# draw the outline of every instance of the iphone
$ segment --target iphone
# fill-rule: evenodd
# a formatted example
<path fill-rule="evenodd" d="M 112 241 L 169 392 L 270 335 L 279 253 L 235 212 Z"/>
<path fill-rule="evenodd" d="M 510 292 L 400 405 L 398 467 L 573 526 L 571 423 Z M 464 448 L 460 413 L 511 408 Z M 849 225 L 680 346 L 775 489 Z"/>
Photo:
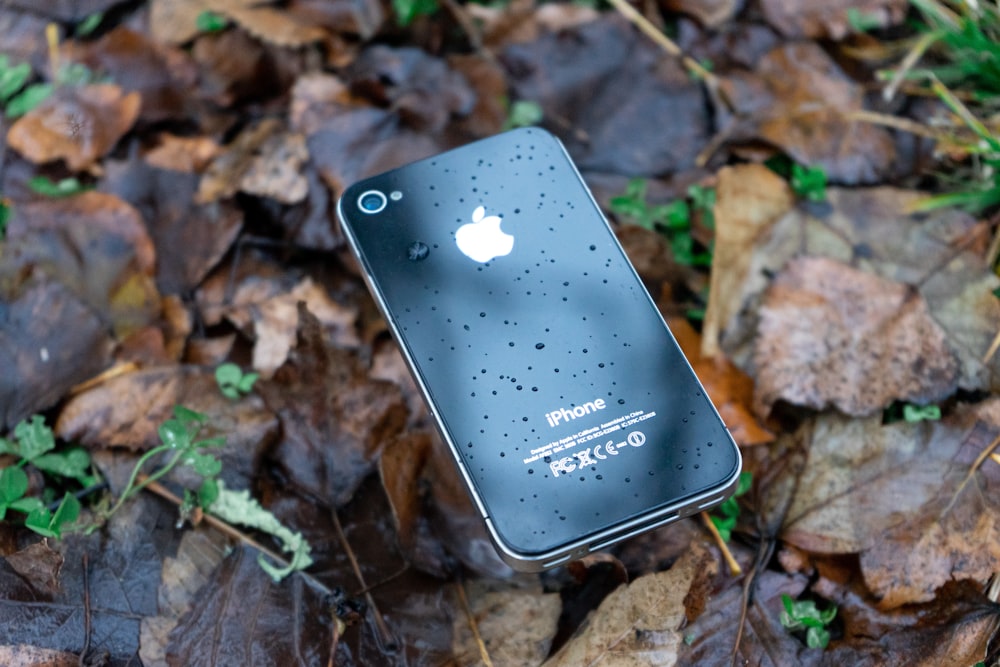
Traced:
<path fill-rule="evenodd" d="M 337 204 L 341 224 L 373 294 L 452 454 L 501 557 L 515 569 L 537 572 L 719 504 L 734 491 L 741 467 L 740 453 L 560 141 L 543 129 L 527 128 L 504 133 L 361 181 L 347 188 Z"/>

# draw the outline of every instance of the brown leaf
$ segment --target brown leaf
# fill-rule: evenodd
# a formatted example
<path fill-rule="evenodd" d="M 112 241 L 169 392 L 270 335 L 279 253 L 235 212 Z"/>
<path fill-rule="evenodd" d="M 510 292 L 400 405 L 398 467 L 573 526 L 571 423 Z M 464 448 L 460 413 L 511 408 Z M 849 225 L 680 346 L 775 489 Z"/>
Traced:
<path fill-rule="evenodd" d="M 667 667 L 677 663 L 677 652 L 684 638 L 681 629 L 686 621 L 684 601 L 690 589 L 702 577 L 711 578 L 718 564 L 703 547 L 693 542 L 692 548 L 667 571 L 643 576 L 610 594 L 579 631 L 558 653 L 545 663 L 546 667 L 574 666 L 592 664 L 645 665 Z"/>
<path fill-rule="evenodd" d="M 697 333 L 686 319 L 676 317 L 667 320 L 671 331 L 736 442 L 744 446 L 764 444 L 773 440 L 775 436 L 759 423 L 751 411 L 753 396 L 753 380 L 725 358 L 721 356 L 711 359 L 704 358 L 699 351 L 700 343 Z"/>
<path fill-rule="evenodd" d="M 213 139 L 203 136 L 185 137 L 163 132 L 159 134 L 158 143 L 146 153 L 144 157 L 149 166 L 160 169 L 188 173 L 195 172 L 200 174 L 218 154 L 221 148 Z"/>
<path fill-rule="evenodd" d="M 786 519 L 782 535 L 785 540 L 808 551 L 824 553 L 861 553 L 861 565 L 867 585 L 882 601 L 884 608 L 931 600 L 939 587 L 952 580 L 984 580 L 1000 568 L 1000 506 L 996 501 L 1000 472 L 989 460 L 973 471 L 972 464 L 1000 431 L 996 400 L 973 408 L 962 408 L 953 418 L 934 424 L 900 422 L 883 426 L 877 417 L 857 421 L 827 414 L 807 423 L 795 437 L 807 451 L 808 460 L 796 485 L 797 490 Z"/>
<path fill-rule="evenodd" d="M 863 89 L 847 77 L 819 45 L 811 42 L 797 42 L 780 45 L 760 59 L 752 73 L 736 71 L 722 79 L 722 88 L 735 106 L 735 117 L 728 117 L 724 105 L 718 105 L 724 131 L 731 141 L 763 141 L 781 149 L 799 163 L 823 168 L 831 182 L 847 184 L 877 183 L 891 173 L 896 150 L 888 130 L 866 123 L 850 120 L 847 116 L 863 107 Z"/>
<path fill-rule="evenodd" d="M 191 54 L 199 70 L 199 85 L 198 94 L 220 106 L 227 107 L 240 103 L 266 100 L 285 93 L 303 69 L 303 55 L 266 44 L 252 37 L 242 30 L 226 30 L 219 32 L 205 33 L 198 36 L 191 50 Z"/>
<path fill-rule="evenodd" d="M 330 345 L 327 341 L 320 323 L 303 304 L 298 304 L 299 330 L 296 348 L 271 380 L 258 383 L 258 390 L 270 408 L 279 415 L 284 433 L 272 454 L 297 487 L 336 506 L 348 501 L 366 475 L 373 471 L 378 453 L 405 426 L 407 411 L 399 388 L 388 382 L 370 380 L 355 354 Z"/>
<path fill-rule="evenodd" d="M 847 414 L 858 416 L 873 414 L 895 401 L 929 402 L 943 398 L 955 389 L 959 370 L 957 360 L 947 344 L 946 335 L 930 315 L 924 298 L 914 289 L 829 259 L 804 257 L 793 261 L 771 284 L 761 308 L 759 330 L 754 357 L 757 374 L 756 408 L 765 415 L 777 400 L 821 409 L 831 404 Z"/>
<path fill-rule="evenodd" d="M 16 121 L 10 128 L 7 135 L 8 144 L 34 163 L 41 163 L 63 159 L 71 171 L 85 171 L 113 148 L 118 141 L 132 126 L 138 117 L 141 104 L 141 96 L 135 92 L 124 94 L 122 88 L 113 84 L 94 84 L 83 86 L 62 86 L 38 106 Z"/>
<path fill-rule="evenodd" d="M 223 149 L 221 153 L 209 167 L 202 179 L 197 198 L 198 203 L 205 203 L 232 196 L 238 191 L 270 197 L 286 204 L 294 204 L 306 198 L 308 184 L 301 172 L 302 165 L 309 158 L 303 136 L 286 132 L 277 119 L 267 119 L 241 133 L 233 143 Z"/>
<path fill-rule="evenodd" d="M 794 203 L 794 197 L 786 181 L 762 165 L 749 164 L 724 168 L 719 172 L 714 212 L 716 227 L 709 298 L 703 326 L 701 352 L 706 357 L 711 358 L 719 354 L 718 338 L 721 330 L 739 311 L 742 288 L 750 272 L 752 256 L 746 249 L 757 245 L 758 239 L 767 234 L 775 221 L 790 210 Z"/>
<path fill-rule="evenodd" d="M 285 10 L 262 6 L 246 7 L 234 6 L 220 9 L 222 14 L 229 17 L 250 34 L 261 40 L 281 47 L 298 48 L 323 40 L 327 33 L 321 28 L 298 19 L 295 15 Z"/>
<path fill-rule="evenodd" d="M 260 0 L 151 0 L 149 25 L 154 41 L 171 44 L 181 44 L 189 41 L 199 34 L 197 22 L 198 16 L 207 11 L 221 12 L 226 10 L 252 6 L 261 4 Z"/>
<path fill-rule="evenodd" d="M 306 666 L 325 667 L 329 664 L 333 633 L 331 611 L 322 592 L 307 579 L 296 574 L 276 585 L 257 563 L 257 551 L 238 546 L 224 561 L 198 595 L 190 612 L 183 617 L 170 635 L 170 643 L 167 648 L 167 663 L 173 667 L 193 667 L 226 664 L 256 665 L 261 664 L 296 664 Z"/>
<path fill-rule="evenodd" d="M 711 0 L 707 1 L 689 0 L 661 0 L 660 5 L 672 11 L 691 15 L 704 26 L 711 28 L 718 28 L 732 19 L 741 6 L 737 0 Z"/>
<path fill-rule="evenodd" d="M 877 26 L 883 28 L 901 23 L 906 16 L 907 4 L 904 0 L 838 0 L 823 2 L 802 2 L 795 0 L 762 0 L 761 9 L 766 20 L 786 37 L 793 38 L 805 37 L 838 41 L 856 31 L 851 25 L 849 12 L 855 9 L 866 21 L 872 21 Z"/>
<path fill-rule="evenodd" d="M 459 614 L 454 617 L 452 645 L 456 660 L 462 665 L 475 666 L 486 664 L 480 659 L 480 651 L 470 626 L 474 622 L 492 664 L 516 667 L 533 667 L 542 663 L 548 654 L 562 606 L 559 594 L 543 592 L 540 585 L 521 586 L 478 580 L 464 585 L 469 605 L 469 614 Z"/>
<path fill-rule="evenodd" d="M 59 588 L 59 573 L 63 563 L 62 555 L 50 548 L 46 539 L 22 549 L 15 553 L 5 556 L 6 561 L 34 590 L 51 595 L 57 594 Z"/>
<path fill-rule="evenodd" d="M 388 9 L 375 0 L 292 0 L 286 9 L 302 22 L 325 27 L 331 32 L 351 34 L 360 36 L 362 41 L 367 42 L 378 30 L 389 15 Z"/>
<path fill-rule="evenodd" d="M 675 59 L 663 58 L 662 51 L 645 39 L 637 39 L 631 27 L 618 17 L 606 15 L 598 19 L 558 33 L 543 33 L 535 42 L 511 45 L 503 51 L 502 60 L 508 71 L 515 98 L 540 103 L 549 126 L 560 135 L 580 169 L 645 177 L 694 168 L 696 156 L 710 135 L 709 120 L 704 112 L 701 85 L 691 79 Z"/>
<path fill-rule="evenodd" d="M 198 175 L 148 166 L 137 159 L 124 162 L 108 162 L 107 177 L 101 186 L 140 209 L 156 249 L 156 278 L 159 289 L 166 294 L 184 294 L 197 287 L 229 249 L 242 228 L 243 213 L 233 202 L 195 203 L 194 197 L 199 181 Z"/>
<path fill-rule="evenodd" d="M 80 658 L 77 654 L 53 649 L 45 649 L 21 644 L 11 646 L 0 646 L 0 664 L 6 665 L 10 667 L 79 667 Z"/>

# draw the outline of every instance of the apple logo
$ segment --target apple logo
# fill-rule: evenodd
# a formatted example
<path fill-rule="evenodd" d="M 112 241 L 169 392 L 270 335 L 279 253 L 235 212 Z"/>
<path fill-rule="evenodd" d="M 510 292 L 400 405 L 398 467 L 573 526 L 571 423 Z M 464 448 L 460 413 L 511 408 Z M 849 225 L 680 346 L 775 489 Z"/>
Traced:
<path fill-rule="evenodd" d="M 512 250 L 515 238 L 499 229 L 503 218 L 495 215 L 485 216 L 485 206 L 478 206 L 472 214 L 472 223 L 463 224 L 457 231 L 455 237 L 456 243 L 461 252 L 475 261 L 483 263 L 490 261 L 496 257 L 508 255 Z"/>

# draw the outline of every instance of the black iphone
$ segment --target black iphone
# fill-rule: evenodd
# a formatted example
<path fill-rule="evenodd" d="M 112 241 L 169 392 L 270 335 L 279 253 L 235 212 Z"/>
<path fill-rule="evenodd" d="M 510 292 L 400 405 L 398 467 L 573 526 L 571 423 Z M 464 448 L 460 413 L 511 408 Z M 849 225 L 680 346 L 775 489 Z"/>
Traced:
<path fill-rule="evenodd" d="M 542 129 L 528 128 L 507 132 L 364 180 L 346 189 L 338 204 L 338 214 L 354 254 L 453 455 L 502 558 L 515 569 L 537 572 L 720 503 L 735 489 L 742 464 L 739 452 L 560 141 Z"/>

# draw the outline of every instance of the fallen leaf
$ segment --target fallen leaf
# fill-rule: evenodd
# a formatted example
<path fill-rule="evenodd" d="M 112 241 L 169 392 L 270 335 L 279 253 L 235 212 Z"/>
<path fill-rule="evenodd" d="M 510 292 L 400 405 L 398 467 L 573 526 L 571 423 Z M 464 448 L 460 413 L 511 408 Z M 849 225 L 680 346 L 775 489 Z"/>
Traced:
<path fill-rule="evenodd" d="M 287 11 L 294 15 L 301 22 L 321 26 L 334 33 L 358 35 L 364 43 L 370 40 L 390 15 L 388 9 L 374 0 L 292 0 L 287 7 Z"/>
<path fill-rule="evenodd" d="M 211 138 L 203 136 L 183 137 L 164 132 L 159 134 L 158 143 L 143 156 L 149 166 L 159 169 L 189 173 L 201 173 L 218 154 L 221 147 Z"/>
<path fill-rule="evenodd" d="M 195 598 L 192 609 L 184 615 L 171 633 L 166 653 L 167 664 L 176 667 L 214 666 L 220 664 L 285 664 L 289 661 L 306 666 L 326 667 L 330 663 L 334 626 L 326 596 L 316 585 L 296 573 L 276 585 L 257 564 L 257 551 L 238 546 L 221 564 Z"/>
<path fill-rule="evenodd" d="M 849 119 L 850 114 L 863 108 L 863 88 L 847 77 L 819 45 L 811 42 L 794 42 L 780 45 L 764 55 L 751 72 L 736 70 L 721 78 L 721 88 L 735 107 L 731 115 L 723 104 L 717 104 L 723 134 L 730 142 L 763 141 L 779 148 L 800 164 L 822 168 L 831 182 L 851 185 L 880 182 L 892 173 L 895 151 L 892 137 L 886 129 Z"/>
<path fill-rule="evenodd" d="M 393 384 L 368 378 L 355 353 L 335 347 L 328 342 L 321 324 L 302 303 L 298 306 L 299 329 L 297 345 L 283 366 L 278 369 L 271 380 L 258 382 L 257 389 L 270 409 L 278 414 L 283 433 L 271 454 L 295 486 L 338 507 L 348 501 L 365 477 L 375 469 L 378 452 L 400 432 L 406 423 L 406 408 L 400 390 Z"/>
<path fill-rule="evenodd" d="M 477 580 L 464 585 L 469 609 L 468 614 L 459 614 L 454 618 L 452 643 L 455 657 L 459 664 L 473 666 L 486 664 L 480 659 L 480 649 L 470 626 L 474 623 L 492 664 L 516 667 L 533 667 L 542 663 L 548 654 L 562 606 L 559 594 L 542 592 L 540 585 L 528 587 Z"/>
<path fill-rule="evenodd" d="M 757 370 L 756 409 L 766 415 L 777 400 L 819 409 L 832 405 L 849 415 L 862 416 L 877 412 L 896 400 L 923 403 L 939 400 L 954 392 L 959 372 L 957 360 L 947 343 L 946 334 L 931 317 L 925 300 L 916 290 L 826 258 L 804 257 L 793 261 L 774 280 L 762 303 L 754 361 Z"/>
<path fill-rule="evenodd" d="M 43 7 L 39 7 L 30 0 L 8 0 L 9 6 L 21 8 L 38 14 L 50 20 L 65 23 L 76 23 L 81 21 L 91 14 L 105 12 L 120 4 L 120 0 L 52 0 L 46 3 Z"/>
<path fill-rule="evenodd" d="M 198 286 L 229 249 L 242 228 L 243 214 L 232 202 L 197 204 L 193 200 L 199 181 L 197 174 L 185 173 L 148 166 L 137 159 L 124 162 L 109 162 L 102 187 L 136 206 L 145 220 L 157 254 L 156 275 L 157 285 L 163 294 L 185 294 Z"/>
<path fill-rule="evenodd" d="M 51 595 L 57 594 L 59 588 L 59 573 L 63 563 L 63 556 L 49 546 L 47 540 L 42 540 L 4 557 L 6 561 L 30 586 L 33 590 Z"/>
<path fill-rule="evenodd" d="M 824 414 L 805 424 L 793 438 L 807 453 L 807 461 L 796 484 L 797 489 L 782 530 L 782 539 L 810 552 L 832 554 L 859 553 L 865 581 L 887 610 L 907 603 L 932 601 L 936 590 L 950 580 L 984 580 L 1000 567 L 1000 506 L 994 501 L 1000 473 L 989 460 L 973 471 L 972 464 L 1000 431 L 996 400 L 978 406 L 960 408 L 954 416 L 940 422 L 882 424 L 879 417 L 858 420 Z"/>
<path fill-rule="evenodd" d="M 8 646 L 0 646 L 0 664 L 7 665 L 11 667 L 79 667 L 80 661 L 79 655 L 69 652 L 52 649 L 45 649 L 21 644 Z"/>
<path fill-rule="evenodd" d="M 200 34 L 190 51 L 199 71 L 198 95 L 222 107 L 229 107 L 243 103 L 266 100 L 284 94 L 290 87 L 303 68 L 304 63 L 301 56 L 261 42 L 242 30 L 226 30 L 219 32 Z"/>
<path fill-rule="evenodd" d="M 287 132 L 279 120 L 267 119 L 241 133 L 233 143 L 223 148 L 220 154 L 210 165 L 202 178 L 196 201 L 202 204 L 233 196 L 238 191 L 272 198 L 285 204 L 292 204 L 302 201 L 307 195 L 308 183 L 301 173 L 302 165 L 309 158 L 304 139 L 301 135 Z"/>
<path fill-rule="evenodd" d="M 668 667 L 677 663 L 677 652 L 683 640 L 682 628 L 686 621 L 684 601 L 689 590 L 702 577 L 711 578 L 718 564 L 703 547 L 693 542 L 692 548 L 667 571 L 643 576 L 610 594 L 577 633 L 561 650 L 544 664 L 548 667 L 607 664 Z"/>
<path fill-rule="evenodd" d="M 806 3 L 787 0 L 761 0 L 761 10 L 766 21 L 788 38 L 811 38 L 838 41 L 858 30 L 851 25 L 851 11 L 855 12 L 874 27 L 885 28 L 901 23 L 905 18 L 908 6 L 905 0 L 837 0 L 821 3 Z"/>
<path fill-rule="evenodd" d="M 138 119 L 142 99 L 139 93 L 124 93 L 121 87 L 113 84 L 92 84 L 83 86 L 62 86 L 38 106 L 17 120 L 6 133 L 9 145 L 33 162 L 40 164 L 63 159 L 71 171 L 82 171 L 91 168 L 97 160 L 109 152 Z"/>
<path fill-rule="evenodd" d="M 510 45 L 500 57 L 508 72 L 514 98 L 540 103 L 546 124 L 558 133 L 581 170 L 647 177 L 694 168 L 696 157 L 710 134 L 709 120 L 704 111 L 701 85 L 690 78 L 675 58 L 664 58 L 661 50 L 646 39 L 637 38 L 632 27 L 619 17 L 604 15 L 598 19 L 558 33 L 544 33 L 532 43 Z"/>
<path fill-rule="evenodd" d="M 234 402 L 222 396 L 211 369 L 175 365 L 141 370 L 118 376 L 70 398 L 62 410 L 53 430 L 58 436 L 81 444 L 94 451 L 106 448 L 124 448 L 133 452 L 147 451 L 161 443 L 158 433 L 159 426 L 172 416 L 174 406 L 181 405 L 209 416 L 204 436 L 224 435 L 227 443 L 215 453 L 223 462 L 221 477 L 233 489 L 249 488 L 258 471 L 259 459 L 276 438 L 278 425 L 274 415 L 267 410 L 259 396 L 252 394 Z M 171 479 L 188 481 L 189 488 L 197 488 L 202 478 L 180 468 Z"/>
<path fill-rule="evenodd" d="M 230 9 L 260 5 L 262 0 L 151 0 L 149 24 L 150 31 L 156 43 L 181 44 L 191 41 L 199 34 L 198 17 L 205 11 L 221 12 Z"/>
<path fill-rule="evenodd" d="M 284 9 L 279 10 L 271 7 L 261 6 L 234 6 L 220 8 L 220 13 L 230 18 L 250 34 L 261 40 L 281 47 L 298 48 L 323 40 L 326 36 L 325 30 L 299 19 L 293 14 Z"/>
<path fill-rule="evenodd" d="M 702 25 L 709 28 L 718 28 L 730 21 L 741 7 L 737 0 L 711 0 L 707 2 L 688 0 L 664 0 L 662 5 L 672 11 L 687 14 L 693 17 Z"/>
<path fill-rule="evenodd" d="M 750 272 L 752 254 L 747 252 L 747 247 L 754 247 L 775 221 L 790 210 L 794 203 L 794 197 L 786 181 L 762 165 L 750 164 L 724 168 L 719 172 L 714 211 L 715 219 L 715 236 L 709 298 L 702 331 L 701 354 L 711 359 L 720 353 L 718 341 L 720 331 L 738 312 L 742 287 Z"/>
<path fill-rule="evenodd" d="M 192 110 L 190 90 L 196 83 L 197 72 L 188 56 L 181 51 L 152 40 L 145 34 L 120 25 L 97 40 L 84 42 L 69 41 L 64 47 L 64 57 L 87 66 L 93 71 L 108 77 L 125 91 L 136 92 L 141 96 L 139 120 L 148 123 L 186 118 Z"/>
<path fill-rule="evenodd" d="M 692 367 L 736 442 L 743 446 L 764 444 L 773 440 L 775 436 L 758 421 L 751 411 L 754 393 L 754 384 L 751 378 L 722 356 L 711 359 L 703 357 L 699 349 L 700 343 L 698 334 L 686 319 L 676 317 L 667 319 L 670 329 Z"/>

